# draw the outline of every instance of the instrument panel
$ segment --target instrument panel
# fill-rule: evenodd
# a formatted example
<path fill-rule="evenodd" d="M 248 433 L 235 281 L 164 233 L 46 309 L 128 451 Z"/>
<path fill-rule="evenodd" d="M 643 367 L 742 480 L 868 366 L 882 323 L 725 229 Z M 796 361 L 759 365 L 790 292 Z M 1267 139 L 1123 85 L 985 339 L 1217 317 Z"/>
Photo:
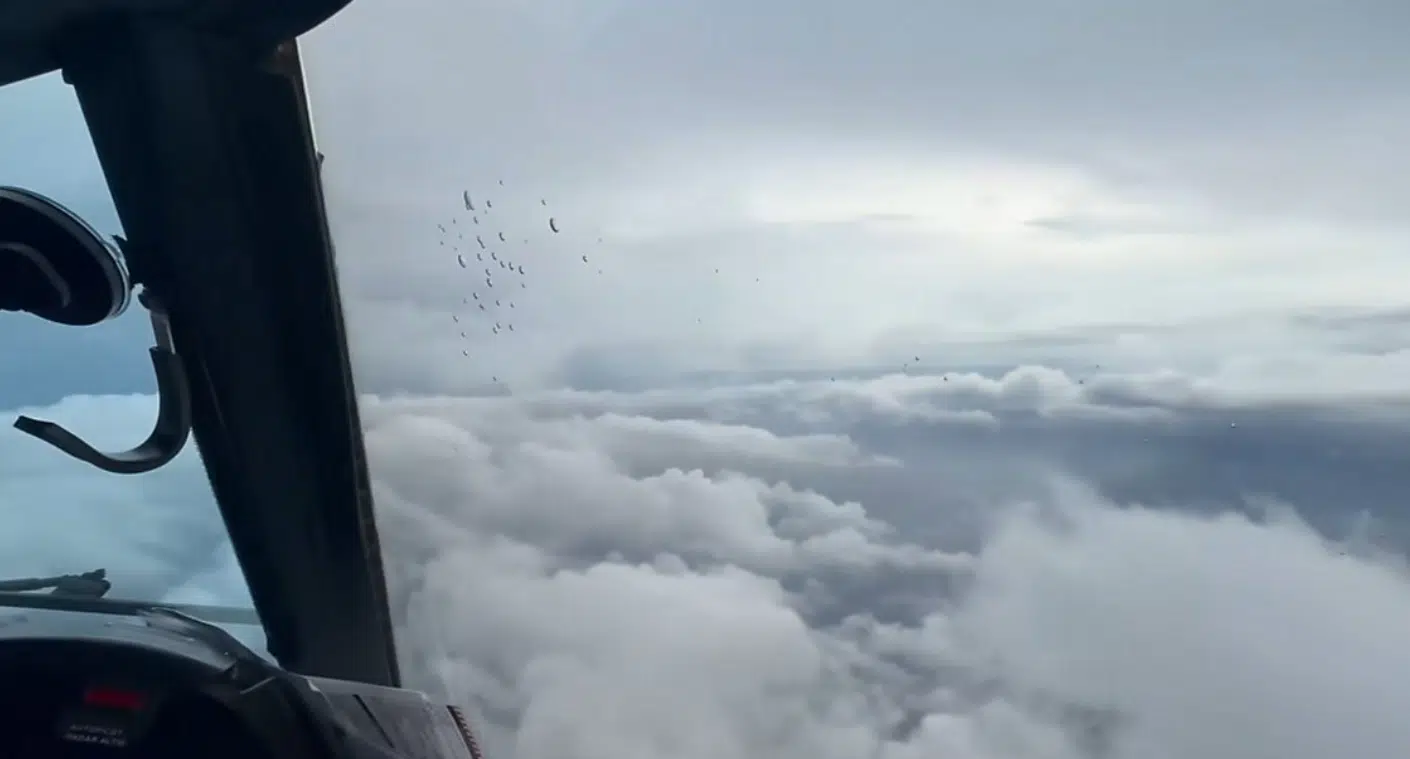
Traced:
<path fill-rule="evenodd" d="M 57 757 L 200 757 L 204 759 L 259 757 L 271 755 L 236 712 L 200 682 L 165 667 L 155 667 L 144 673 L 141 666 L 122 666 L 131 652 L 109 650 L 113 660 L 109 666 L 87 669 L 92 655 L 75 657 L 68 667 L 53 657 L 25 664 L 0 660 L 0 754 L 21 759 Z M 67 646 L 100 647 L 104 645 L 86 642 Z"/>
<path fill-rule="evenodd" d="M 484 759 L 463 712 L 414 691 L 289 673 L 258 656 L 221 629 L 171 609 L 153 607 L 131 617 L 30 610 L 22 617 L 0 618 L 0 757 L 19 759 L 119 759 L 124 757 L 194 759 Z"/>

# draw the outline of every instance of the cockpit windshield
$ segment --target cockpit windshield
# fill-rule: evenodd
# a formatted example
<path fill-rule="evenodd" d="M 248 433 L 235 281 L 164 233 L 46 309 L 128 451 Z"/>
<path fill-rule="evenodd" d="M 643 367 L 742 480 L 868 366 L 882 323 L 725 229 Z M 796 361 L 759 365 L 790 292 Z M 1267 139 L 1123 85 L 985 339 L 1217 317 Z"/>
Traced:
<path fill-rule="evenodd" d="M 194 440 L 167 466 L 145 475 L 116 475 L 91 467 L 10 426 L 16 417 L 25 415 L 60 423 L 100 449 L 122 450 L 136 444 L 151 428 L 158 409 L 149 350 L 154 337 L 146 312 L 134 306 L 116 318 L 86 328 L 53 324 L 23 312 L 0 312 L 0 405 L 4 426 L 0 428 L 0 589 L 22 592 L 63 593 L 152 602 L 231 607 L 221 621 L 243 618 L 254 621 L 251 599 L 206 478 Z M 56 73 L 0 88 L 0 185 L 24 188 L 57 201 L 107 237 L 122 231 L 75 95 Z M 235 633 L 259 643 L 257 626 L 242 623 Z M 88 582 L 100 569 L 107 588 Z"/>
<path fill-rule="evenodd" d="M 1410 427 L 1410 98 L 1410 4 L 1400 2 L 1019 0 L 963 3 L 913 0 L 358 0 L 302 41 L 404 674 L 480 706 L 491 754 L 518 757 L 1083 758 L 1400 756 L 1410 744 L 1407 572 Z"/>

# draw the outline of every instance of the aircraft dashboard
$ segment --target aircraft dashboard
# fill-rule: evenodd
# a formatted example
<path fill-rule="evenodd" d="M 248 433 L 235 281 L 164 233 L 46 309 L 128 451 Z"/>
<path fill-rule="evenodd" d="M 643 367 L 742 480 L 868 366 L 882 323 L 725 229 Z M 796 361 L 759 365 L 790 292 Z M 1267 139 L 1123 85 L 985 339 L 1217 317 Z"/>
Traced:
<path fill-rule="evenodd" d="M 34 609 L 0 620 L 0 755 L 17 759 L 98 759 L 199 757 L 203 759 L 356 759 L 483 759 L 460 710 L 436 703 L 416 691 L 296 675 L 264 660 L 218 628 L 169 609 L 153 607 L 133 615 L 106 615 Z"/>
<path fill-rule="evenodd" d="M 40 653 L 31 659 L 6 657 L 0 668 L 0 735 L 8 746 L 3 753 L 18 759 L 125 756 L 144 757 L 200 756 L 209 759 L 272 757 L 282 753 L 268 750 L 259 737 L 220 698 L 206 689 L 200 677 L 158 657 L 132 656 L 133 652 L 100 643 L 82 642 L 26 649 L 25 657 Z"/>

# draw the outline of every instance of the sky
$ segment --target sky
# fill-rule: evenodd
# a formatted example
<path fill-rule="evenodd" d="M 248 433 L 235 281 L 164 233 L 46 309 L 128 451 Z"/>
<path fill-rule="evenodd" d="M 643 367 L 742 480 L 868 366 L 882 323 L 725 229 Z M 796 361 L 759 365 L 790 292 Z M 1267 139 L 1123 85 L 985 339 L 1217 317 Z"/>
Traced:
<path fill-rule="evenodd" d="M 1408 9 L 1396 2 L 1001 2 L 945 4 L 779 0 L 362 0 L 302 41 L 403 665 L 411 684 L 469 705 L 494 757 L 1113 759 L 1400 757 L 1409 741 L 1410 662 L 1402 643 L 1409 621 L 1410 455 L 1410 162 L 1398 145 L 1410 125 Z M 17 522 L 0 535 L 0 574 L 26 575 L 107 566 L 122 594 L 206 603 L 248 603 L 193 451 L 163 471 L 113 484 L 14 434 L 0 434 L 0 500 Z M 140 313 L 91 330 L 60 330 L 3 315 L 0 348 L 28 359 L 0 373 L 0 406 L 61 419 L 117 445 L 140 435 L 154 410 Z M 0 91 L 0 180 L 46 191 L 107 229 L 117 228 L 70 94 L 52 77 Z"/>

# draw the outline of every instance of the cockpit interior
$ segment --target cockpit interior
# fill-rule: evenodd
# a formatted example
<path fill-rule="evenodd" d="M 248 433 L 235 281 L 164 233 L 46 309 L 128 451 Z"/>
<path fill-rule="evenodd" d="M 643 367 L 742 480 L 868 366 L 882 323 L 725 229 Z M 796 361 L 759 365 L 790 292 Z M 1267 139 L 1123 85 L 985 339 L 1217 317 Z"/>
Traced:
<path fill-rule="evenodd" d="M 154 471 L 195 440 L 255 606 L 250 619 L 220 608 L 181 607 L 117 599 L 102 567 L 54 577 L 0 580 L 0 755 L 16 757 L 479 757 L 479 749 L 460 711 L 401 688 L 330 242 L 296 39 L 347 5 L 348 0 L 292 0 L 228 3 L 217 0 L 5 0 L 0 3 L 0 88 L 57 71 L 76 94 L 125 234 L 106 239 L 68 208 L 26 187 L 0 185 L 0 310 L 70 326 L 94 325 L 134 307 L 147 310 L 152 326 L 151 358 L 161 404 L 150 431 L 133 430 L 135 445 L 124 452 L 101 451 L 56 422 L 22 415 L 14 426 L 52 449 L 118 478 Z M 257 654 L 219 625 L 259 623 L 265 634 L 267 655 Z"/>

